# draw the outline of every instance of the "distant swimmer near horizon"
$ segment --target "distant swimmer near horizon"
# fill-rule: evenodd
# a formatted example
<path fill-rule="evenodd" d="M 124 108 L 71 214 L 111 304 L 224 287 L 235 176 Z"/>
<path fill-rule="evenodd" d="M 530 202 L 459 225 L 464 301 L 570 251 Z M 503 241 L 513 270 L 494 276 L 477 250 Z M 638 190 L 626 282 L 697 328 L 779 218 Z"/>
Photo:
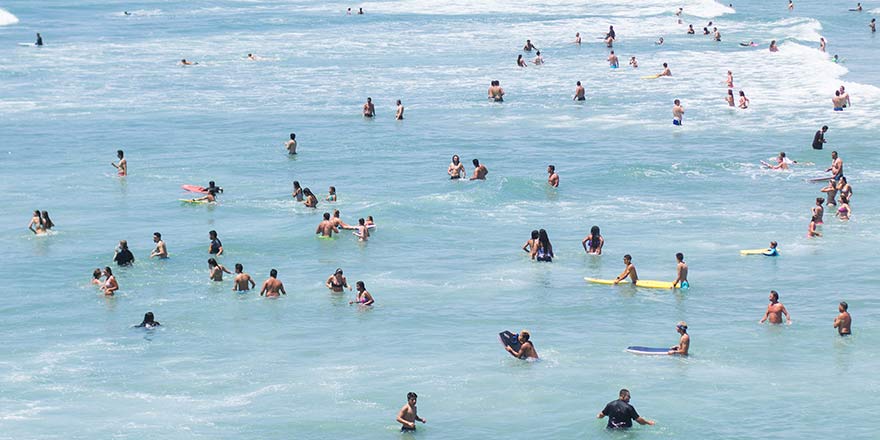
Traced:
<path fill-rule="evenodd" d="M 182 60 L 178 63 L 182 66 L 198 65 L 199 64 L 198 62 L 194 62 L 188 61 L 185 59 L 180 59 Z"/>
<path fill-rule="evenodd" d="M 849 9 L 849 11 L 860 12 L 864 11 L 863 10 L 861 3 L 857 3 L 857 4 L 856 8 L 853 8 Z"/>
<path fill-rule="evenodd" d="M 36 41 L 34 45 L 38 47 L 42 47 L 44 45 L 43 40 L 40 33 L 36 33 Z"/>

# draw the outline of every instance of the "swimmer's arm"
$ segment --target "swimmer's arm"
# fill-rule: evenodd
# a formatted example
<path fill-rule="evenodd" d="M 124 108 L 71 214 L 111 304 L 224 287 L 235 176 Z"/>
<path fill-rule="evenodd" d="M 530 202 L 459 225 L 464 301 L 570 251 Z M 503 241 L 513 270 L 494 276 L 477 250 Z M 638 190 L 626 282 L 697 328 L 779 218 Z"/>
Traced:
<path fill-rule="evenodd" d="M 33 226 L 34 226 L 35 223 L 34 223 L 33 219 L 29 222 L 28 229 L 34 233 L 35 234 L 37 233 Z"/>
<path fill-rule="evenodd" d="M 588 253 L 587 245 L 587 241 L 588 243 L 589 235 L 582 240 L 582 245 L 586 253 L 587 251 Z"/>
<path fill-rule="evenodd" d="M 655 423 L 654 421 L 645 419 L 642 417 L 638 417 L 635 421 L 642 425 L 654 425 Z"/>
<path fill-rule="evenodd" d="M 759 324 L 763 324 L 766 320 L 767 319 L 770 312 L 770 308 L 768 305 L 767 311 L 766 309 L 765 313 L 759 322 Z"/>
<path fill-rule="evenodd" d="M 782 311 L 786 318 L 787 322 L 787 324 L 791 325 L 791 319 L 789 313 L 785 307 L 783 305 Z"/>
<path fill-rule="evenodd" d="M 219 248 L 219 250 L 217 254 L 215 255 L 219 256 L 222 255 L 224 250 L 223 249 L 222 244 Z"/>
<path fill-rule="evenodd" d="M 841 322 L 840 316 L 836 317 L 833 324 L 833 328 L 837 328 L 840 326 Z"/>
<path fill-rule="evenodd" d="M 531 243 L 531 241 L 528 241 L 523 245 L 522 250 L 526 252 L 530 252 L 529 248 Z"/>
<path fill-rule="evenodd" d="M 253 280 L 249 277 L 247 281 L 251 288 L 255 288 L 256 284 Z"/>
<path fill-rule="evenodd" d="M 115 167 L 113 168 L 119 169 L 119 167 L 116 163 L 112 162 L 111 161 L 111 165 Z"/>
<path fill-rule="evenodd" d="M 219 265 L 220 269 L 224 272 L 228 274 L 232 274 L 225 266 Z"/>
<path fill-rule="evenodd" d="M 264 295 L 268 290 L 267 286 L 267 282 L 263 282 L 265 283 L 263 284 L 260 292 L 260 296 L 264 296 Z"/>
<path fill-rule="evenodd" d="M 623 280 L 624 279 L 629 275 L 630 271 L 630 267 L 629 266 L 616 278 L 615 283 L 616 284 Z"/>
<path fill-rule="evenodd" d="M 279 289 L 280 293 L 286 295 L 286 291 L 285 291 L 283 283 L 279 283 Z"/>

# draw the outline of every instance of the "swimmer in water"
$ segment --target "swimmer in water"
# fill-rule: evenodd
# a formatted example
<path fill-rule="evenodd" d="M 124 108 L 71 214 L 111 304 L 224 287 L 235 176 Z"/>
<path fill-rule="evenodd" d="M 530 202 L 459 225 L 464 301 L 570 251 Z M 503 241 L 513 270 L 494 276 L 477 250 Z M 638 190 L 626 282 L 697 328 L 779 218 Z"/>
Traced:
<path fill-rule="evenodd" d="M 555 165 L 548 165 L 547 171 L 548 175 L 548 184 L 555 188 L 559 186 L 559 177 L 555 170 Z"/>
<path fill-rule="evenodd" d="M 727 87 L 731 89 L 734 88 L 734 84 L 733 75 L 731 70 L 727 70 L 727 76 L 726 81 Z"/>
<path fill-rule="evenodd" d="M 359 8 L 358 13 L 358 15 L 364 15 L 364 13 L 363 8 Z"/>
<path fill-rule="evenodd" d="M 710 33 L 707 27 L 704 27 L 703 30 L 703 35 L 709 35 Z"/>
<path fill-rule="evenodd" d="M 211 240 L 209 246 L 209 254 L 218 256 L 222 255 L 224 250 L 221 241 L 219 240 L 217 232 L 214 229 L 209 232 L 209 239 Z"/>
<path fill-rule="evenodd" d="M 826 206 L 837 205 L 836 200 L 838 189 L 836 182 L 832 179 L 827 186 L 822 188 L 820 191 L 827 194 L 826 199 Z"/>
<path fill-rule="evenodd" d="M 626 429 L 632 427 L 632 421 L 634 420 L 641 425 L 655 425 L 654 421 L 645 419 L 639 415 L 633 406 L 629 404 L 631 395 L 628 389 L 621 389 L 619 392 L 619 399 L 615 401 L 609 402 L 597 416 L 598 420 L 609 416 L 609 420 L 606 427 L 608 429 Z"/>
<path fill-rule="evenodd" d="M 530 340 L 530 333 L 526 330 L 521 330 L 517 338 L 520 343 L 520 350 L 514 350 L 509 346 L 505 346 L 505 350 L 517 359 L 527 360 L 525 359 L 539 359 L 539 356 L 533 344 Z"/>
<path fill-rule="evenodd" d="M 843 111 L 845 106 L 845 100 L 842 98 L 839 90 L 835 90 L 835 96 L 831 98 L 833 106 L 833 111 Z"/>
<path fill-rule="evenodd" d="M 371 97 L 368 97 L 366 102 L 363 106 L 363 116 L 368 118 L 372 118 L 375 117 L 375 108 L 373 103 L 372 102 Z"/>
<path fill-rule="evenodd" d="M 793 1 L 791 0 L 789 0 L 788 6 L 788 10 L 789 12 L 793 11 L 794 7 Z"/>
<path fill-rule="evenodd" d="M 328 195 L 325 199 L 326 201 L 331 202 L 335 202 L 337 201 L 337 197 L 336 190 L 335 186 L 330 186 L 328 190 Z"/>
<path fill-rule="evenodd" d="M 661 36 L 655 43 L 655 45 L 663 45 L 664 41 L 664 38 Z"/>
<path fill-rule="evenodd" d="M 573 100 L 578 101 L 585 101 L 585 88 L 582 86 L 581 81 L 577 81 L 576 84 L 576 89 L 574 97 L 573 95 Z"/>
<path fill-rule="evenodd" d="M 683 115 L 685 111 L 679 99 L 674 99 L 674 105 L 672 110 L 673 118 L 673 125 L 681 126 L 683 121 Z"/>
<path fill-rule="evenodd" d="M 726 101 L 730 107 L 735 107 L 735 100 L 732 89 L 728 89 L 727 95 L 725 98 Z"/>
<path fill-rule="evenodd" d="M 778 248 L 778 244 L 775 240 L 770 242 L 770 247 L 762 254 L 765 256 L 772 256 L 774 257 L 779 255 Z"/>
<path fill-rule="evenodd" d="M 843 301 L 839 303 L 838 314 L 834 321 L 833 327 L 838 330 L 840 336 L 847 336 L 851 334 L 852 320 L 851 316 L 848 312 L 848 304 Z"/>
<path fill-rule="evenodd" d="M 44 46 L 43 45 L 43 41 L 40 33 L 36 33 L 36 39 L 35 46 L 40 47 Z"/>
<path fill-rule="evenodd" d="M 590 234 L 582 240 L 582 245 L 584 249 L 588 254 L 595 255 L 602 255 L 602 248 L 604 245 L 604 238 L 601 236 L 599 227 L 594 225 L 591 228 Z"/>
<path fill-rule="evenodd" d="M 826 52 L 826 42 L 824 38 L 825 37 L 820 37 L 820 44 L 819 48 L 822 53 Z"/>
<path fill-rule="evenodd" d="M 812 148 L 816 150 L 821 150 L 826 142 L 825 138 L 825 134 L 828 130 L 828 126 L 824 125 L 821 129 L 816 132 L 812 144 Z"/>
<path fill-rule="evenodd" d="M 401 424 L 400 432 L 412 432 L 416 431 L 415 421 L 418 421 L 424 424 L 426 420 L 418 416 L 417 411 L 417 395 L 413 392 L 409 392 L 407 395 L 407 403 L 399 410 L 396 421 Z"/>
<path fill-rule="evenodd" d="M 452 155 L 452 162 L 449 164 L 447 172 L 450 177 L 450 180 L 456 180 L 464 178 L 466 175 L 466 171 L 464 165 L 460 161 L 459 155 Z"/>
<path fill-rule="evenodd" d="M 580 32 L 577 32 L 575 37 L 574 44 L 577 44 L 579 47 L 581 44 L 581 37 L 579 33 Z"/>
<path fill-rule="evenodd" d="M 256 285 L 251 276 L 243 271 L 243 265 L 239 263 L 235 263 L 235 274 L 233 286 L 232 290 L 237 292 L 241 292 L 248 291 Z"/>
<path fill-rule="evenodd" d="M 776 165 L 769 165 L 769 168 L 774 169 L 788 170 L 791 164 L 797 164 L 797 161 L 794 161 L 788 158 L 787 157 L 785 152 L 780 152 L 778 156 L 775 159 L 777 163 Z"/>
<path fill-rule="evenodd" d="M 663 63 L 663 70 L 660 74 L 656 75 L 659 77 L 668 76 L 666 77 L 671 77 L 672 75 L 667 63 Z"/>
<path fill-rule="evenodd" d="M 124 154 L 123 150 L 117 150 L 117 156 L 119 160 L 118 163 L 111 162 L 112 166 L 118 170 L 118 176 L 122 177 L 127 176 L 127 162 L 125 158 L 124 159 Z"/>
<path fill-rule="evenodd" d="M 309 188 L 303 188 L 303 194 L 305 199 L 303 203 L 308 208 L 316 208 L 318 204 L 318 198 L 313 194 Z"/>
<path fill-rule="evenodd" d="M 684 257 L 683 253 L 676 253 L 675 257 L 677 261 L 677 278 L 673 281 L 672 286 L 673 289 L 677 287 L 684 289 L 689 288 L 689 283 L 687 279 L 688 275 L 688 266 L 684 261 Z"/>
<path fill-rule="evenodd" d="M 537 50 L 537 47 L 534 46 L 528 38 L 522 50 L 528 52 L 529 52 L 533 50 Z"/>
<path fill-rule="evenodd" d="M 325 212 L 323 215 L 323 220 L 320 222 L 315 231 L 315 234 L 321 234 L 322 237 L 326 237 L 328 238 L 332 237 L 334 233 L 338 233 L 339 231 L 331 220 L 331 216 L 329 212 Z"/>
<path fill-rule="evenodd" d="M 537 241 L 537 246 L 531 249 L 531 258 L 541 262 L 552 262 L 552 258 L 554 257 L 553 249 L 547 233 L 545 229 L 540 229 Z"/>
<path fill-rule="evenodd" d="M 519 54 L 517 60 L 517 66 L 520 67 L 527 67 L 527 65 L 522 55 L 523 54 Z"/>
<path fill-rule="evenodd" d="M 337 268 L 333 275 L 330 276 L 325 282 L 325 286 L 333 292 L 338 293 L 342 293 L 345 287 L 351 290 L 351 288 L 347 283 L 347 278 L 343 275 L 343 271 L 341 268 Z"/>
<path fill-rule="evenodd" d="M 357 281 L 356 284 L 357 295 L 355 300 L 349 302 L 349 305 L 358 304 L 364 306 L 371 306 L 374 304 L 374 300 L 370 292 L 365 289 L 364 281 Z"/>
<path fill-rule="evenodd" d="M 611 50 L 609 55 L 607 59 L 611 68 L 615 69 L 619 67 L 619 61 L 617 56 L 613 50 Z"/>
<path fill-rule="evenodd" d="M 354 234 L 358 239 L 359 242 L 364 242 L 368 241 L 370 234 L 364 218 L 360 218 L 358 221 L 358 226 L 356 226 Z"/>
<path fill-rule="evenodd" d="M 248 53 L 247 56 L 247 60 L 255 61 L 259 61 L 261 59 L 255 55 L 251 53 Z"/>
<path fill-rule="evenodd" d="M 637 61 L 635 56 L 632 56 L 629 62 L 629 65 L 633 67 L 631 68 L 637 69 L 638 67 L 638 61 Z"/>
<path fill-rule="evenodd" d="M 837 54 L 836 54 L 832 57 L 831 61 L 835 63 L 840 63 L 841 60 L 839 58 Z"/>
<path fill-rule="evenodd" d="M 544 64 L 544 60 L 542 56 L 540 51 L 536 51 L 536 56 L 533 61 L 533 64 L 538 65 L 542 65 Z"/>
<path fill-rule="evenodd" d="M 42 210 L 40 216 L 40 220 L 42 228 L 47 232 L 49 231 L 55 226 L 51 219 L 50 219 L 47 210 Z"/>
<path fill-rule="evenodd" d="M 199 202 L 216 203 L 217 190 L 215 186 L 215 188 L 207 188 L 207 193 L 204 197 L 195 198 L 188 200 L 191 202 Z"/>
<path fill-rule="evenodd" d="M 849 197 L 845 194 L 840 194 L 840 205 L 838 209 L 837 215 L 840 220 L 844 221 L 849 220 L 852 213 L 849 203 Z"/>
<path fill-rule="evenodd" d="M 848 184 L 846 176 L 841 176 L 838 182 L 838 190 L 841 197 L 845 196 L 849 199 L 852 195 L 852 185 Z"/>
<path fill-rule="evenodd" d="M 876 32 L 876 18 L 872 18 L 868 26 L 871 30 L 872 34 Z"/>
<path fill-rule="evenodd" d="M 745 97 L 744 91 L 740 90 L 739 95 L 740 96 L 739 101 L 739 108 L 743 109 L 747 109 L 749 105 L 750 101 L 746 96 Z"/>
<path fill-rule="evenodd" d="M 375 224 L 372 216 L 371 215 L 366 218 L 365 225 L 368 227 L 375 227 Z"/>
<path fill-rule="evenodd" d="M 400 99 L 399 98 L 396 102 L 397 108 L 395 118 L 397 120 L 403 120 L 404 118 L 404 107 Z"/>
<path fill-rule="evenodd" d="M 91 280 L 91 284 L 100 286 L 102 283 L 101 278 L 103 274 L 100 268 L 96 268 L 93 272 L 93 279 Z"/>
<path fill-rule="evenodd" d="M 687 332 L 688 327 L 686 322 L 682 321 L 676 325 L 677 332 L 681 335 L 680 340 L 678 345 L 671 348 L 667 353 L 669 355 L 674 355 L 687 356 L 689 349 L 690 338 Z"/>
<path fill-rule="evenodd" d="M 853 10 L 855 11 L 860 12 L 864 11 L 863 10 L 861 3 L 859 3 L 861 2 L 857 3 L 857 7 Z"/>
<path fill-rule="evenodd" d="M 500 85 L 500 81 L 496 80 L 490 81 L 490 86 L 488 90 L 488 99 L 497 102 L 503 102 L 504 90 Z"/>
<path fill-rule="evenodd" d="M 129 16 L 133 14 L 127 11 L 125 11 L 123 13 L 125 16 Z"/>
<path fill-rule="evenodd" d="M 632 261 L 632 257 L 628 254 L 623 256 L 623 260 L 625 267 L 624 271 L 615 279 L 614 284 L 618 284 L 625 279 L 629 277 L 633 285 L 637 284 L 638 278 L 636 269 Z"/>
<path fill-rule="evenodd" d="M 296 151 L 297 146 L 296 135 L 295 133 L 290 133 L 290 137 L 288 141 L 285 142 L 285 147 L 290 155 L 294 155 L 297 154 Z"/>
<path fill-rule="evenodd" d="M 103 274 L 105 279 L 103 283 L 100 288 L 104 293 L 105 296 L 114 296 L 116 291 L 120 288 L 114 276 L 110 267 L 105 267 L 103 270 Z"/>
<path fill-rule="evenodd" d="M 151 329 L 157 327 L 161 325 L 158 321 L 155 321 L 153 312 L 148 312 L 144 314 L 143 322 L 133 327 L 138 328 L 142 328 Z"/>
<path fill-rule="evenodd" d="M 831 155 L 832 163 L 830 167 L 825 171 L 833 173 L 833 180 L 840 180 L 841 177 L 843 177 L 843 162 L 841 158 L 839 158 L 837 151 L 832 151 Z"/>
<path fill-rule="evenodd" d="M 816 200 L 816 205 L 811 208 L 811 216 L 818 218 L 817 223 L 819 225 L 823 224 L 824 212 L 824 207 L 823 205 L 826 200 L 822 197 L 818 197 Z"/>
<path fill-rule="evenodd" d="M 687 34 L 690 35 L 694 35 L 695 33 L 695 31 L 692 24 L 691 23 L 688 27 Z"/>
<path fill-rule="evenodd" d="M 675 15 L 678 20 L 678 24 L 682 24 L 681 18 L 682 12 L 683 14 L 683 9 L 684 8 L 680 7 L 679 8 L 675 14 Z"/>
<path fill-rule="evenodd" d="M 337 208 L 333 213 L 333 217 L 331 219 L 332 224 L 333 222 L 334 227 L 348 230 L 349 229 L 356 229 L 353 227 L 348 225 L 341 220 L 340 216 L 340 212 Z"/>
<path fill-rule="evenodd" d="M 473 175 L 469 180 L 485 180 L 488 173 L 488 169 L 484 165 L 480 164 L 479 159 L 473 159 L 474 171 Z"/>
<path fill-rule="evenodd" d="M 809 225 L 808 230 L 808 235 L 807 233 L 808 238 L 817 237 L 821 237 L 822 235 L 821 233 L 817 231 L 817 224 L 818 218 L 815 216 L 813 216 Z"/>
<path fill-rule="evenodd" d="M 609 26 L 609 30 L 606 34 L 604 40 L 606 44 L 607 47 L 610 48 L 613 46 L 613 43 L 616 39 L 616 32 L 614 31 L 613 26 Z"/>
<path fill-rule="evenodd" d="M 196 65 L 199 63 L 197 62 L 192 62 L 188 61 L 185 59 L 181 59 L 180 63 L 179 64 L 183 66 Z"/>
<path fill-rule="evenodd" d="M 129 250 L 128 245 L 126 240 L 121 240 L 114 254 L 113 261 L 117 263 L 118 266 L 130 266 L 135 262 L 135 258 L 131 251 Z"/>
<path fill-rule="evenodd" d="M 714 28 L 713 29 L 713 37 L 714 41 L 719 42 L 721 41 L 721 35 L 717 28 L 718 27 Z"/>
<path fill-rule="evenodd" d="M 851 104 L 850 97 L 846 91 L 844 86 L 842 84 L 839 89 L 840 95 L 843 103 L 843 107 L 845 108 L 847 107 L 851 107 Z"/>
<path fill-rule="evenodd" d="M 168 254 L 165 243 L 162 239 L 160 232 L 154 232 L 153 236 L 153 240 L 156 246 L 150 255 L 150 258 L 156 257 L 164 259 L 164 258 L 168 258 Z"/>
<path fill-rule="evenodd" d="M 35 210 L 33 214 L 32 218 L 27 228 L 36 235 L 44 234 L 47 232 L 42 223 L 41 214 L 39 210 Z"/>
<path fill-rule="evenodd" d="M 776 44 L 776 40 L 772 40 L 769 46 L 769 51 L 772 52 L 778 52 L 779 50 Z"/>
<path fill-rule="evenodd" d="M 761 324 L 768 320 L 772 324 L 782 324 L 782 315 L 784 315 L 786 319 L 786 324 L 790 325 L 791 321 L 790 316 L 783 304 L 778 301 L 779 297 L 778 293 L 774 290 L 770 291 L 769 299 L 770 303 L 767 308 L 764 315 L 759 322 Z"/>
<path fill-rule="evenodd" d="M 261 289 L 260 296 L 265 296 L 268 298 L 276 298 L 282 295 L 287 295 L 282 282 L 277 279 L 277 270 L 273 268 L 270 272 L 269 278 L 266 280 L 264 282 Z"/>
<path fill-rule="evenodd" d="M 292 196 L 295 200 L 299 201 L 303 201 L 304 196 L 302 188 L 299 182 L 297 181 L 293 181 L 293 189 Z"/>
<path fill-rule="evenodd" d="M 539 231 L 537 230 L 533 230 L 530 235 L 530 239 L 523 245 L 522 250 L 530 254 L 530 257 L 533 252 L 538 247 Z"/>
<path fill-rule="evenodd" d="M 229 270 L 222 265 L 217 262 L 215 258 L 209 258 L 207 261 L 210 273 L 209 276 L 212 281 L 221 282 L 223 281 L 223 273 L 232 274 Z"/>

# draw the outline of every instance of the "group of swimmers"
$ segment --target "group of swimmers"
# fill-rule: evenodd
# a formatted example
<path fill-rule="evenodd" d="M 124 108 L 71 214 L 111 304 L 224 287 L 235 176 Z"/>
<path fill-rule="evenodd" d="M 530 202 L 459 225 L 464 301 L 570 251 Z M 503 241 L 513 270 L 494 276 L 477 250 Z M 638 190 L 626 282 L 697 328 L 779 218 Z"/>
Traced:
<path fill-rule="evenodd" d="M 366 118 L 372 118 L 376 117 L 375 106 L 372 101 L 371 97 L 367 97 L 366 101 L 362 108 L 362 115 Z M 401 100 L 399 98 L 396 102 L 395 120 L 404 120 L 404 107 Z"/>
<path fill-rule="evenodd" d="M 32 218 L 28 226 L 29 230 L 36 235 L 48 234 L 54 226 L 54 224 L 50 218 L 47 211 L 34 210 Z"/>

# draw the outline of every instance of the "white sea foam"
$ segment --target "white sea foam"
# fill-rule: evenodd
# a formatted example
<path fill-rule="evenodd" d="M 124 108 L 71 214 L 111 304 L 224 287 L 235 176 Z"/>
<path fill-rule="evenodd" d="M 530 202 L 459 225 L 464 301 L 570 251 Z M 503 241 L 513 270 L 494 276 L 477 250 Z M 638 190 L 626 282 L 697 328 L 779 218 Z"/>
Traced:
<path fill-rule="evenodd" d="M 19 22 L 19 20 L 16 16 L 4 9 L 0 8 L 0 26 L 15 24 Z"/>

